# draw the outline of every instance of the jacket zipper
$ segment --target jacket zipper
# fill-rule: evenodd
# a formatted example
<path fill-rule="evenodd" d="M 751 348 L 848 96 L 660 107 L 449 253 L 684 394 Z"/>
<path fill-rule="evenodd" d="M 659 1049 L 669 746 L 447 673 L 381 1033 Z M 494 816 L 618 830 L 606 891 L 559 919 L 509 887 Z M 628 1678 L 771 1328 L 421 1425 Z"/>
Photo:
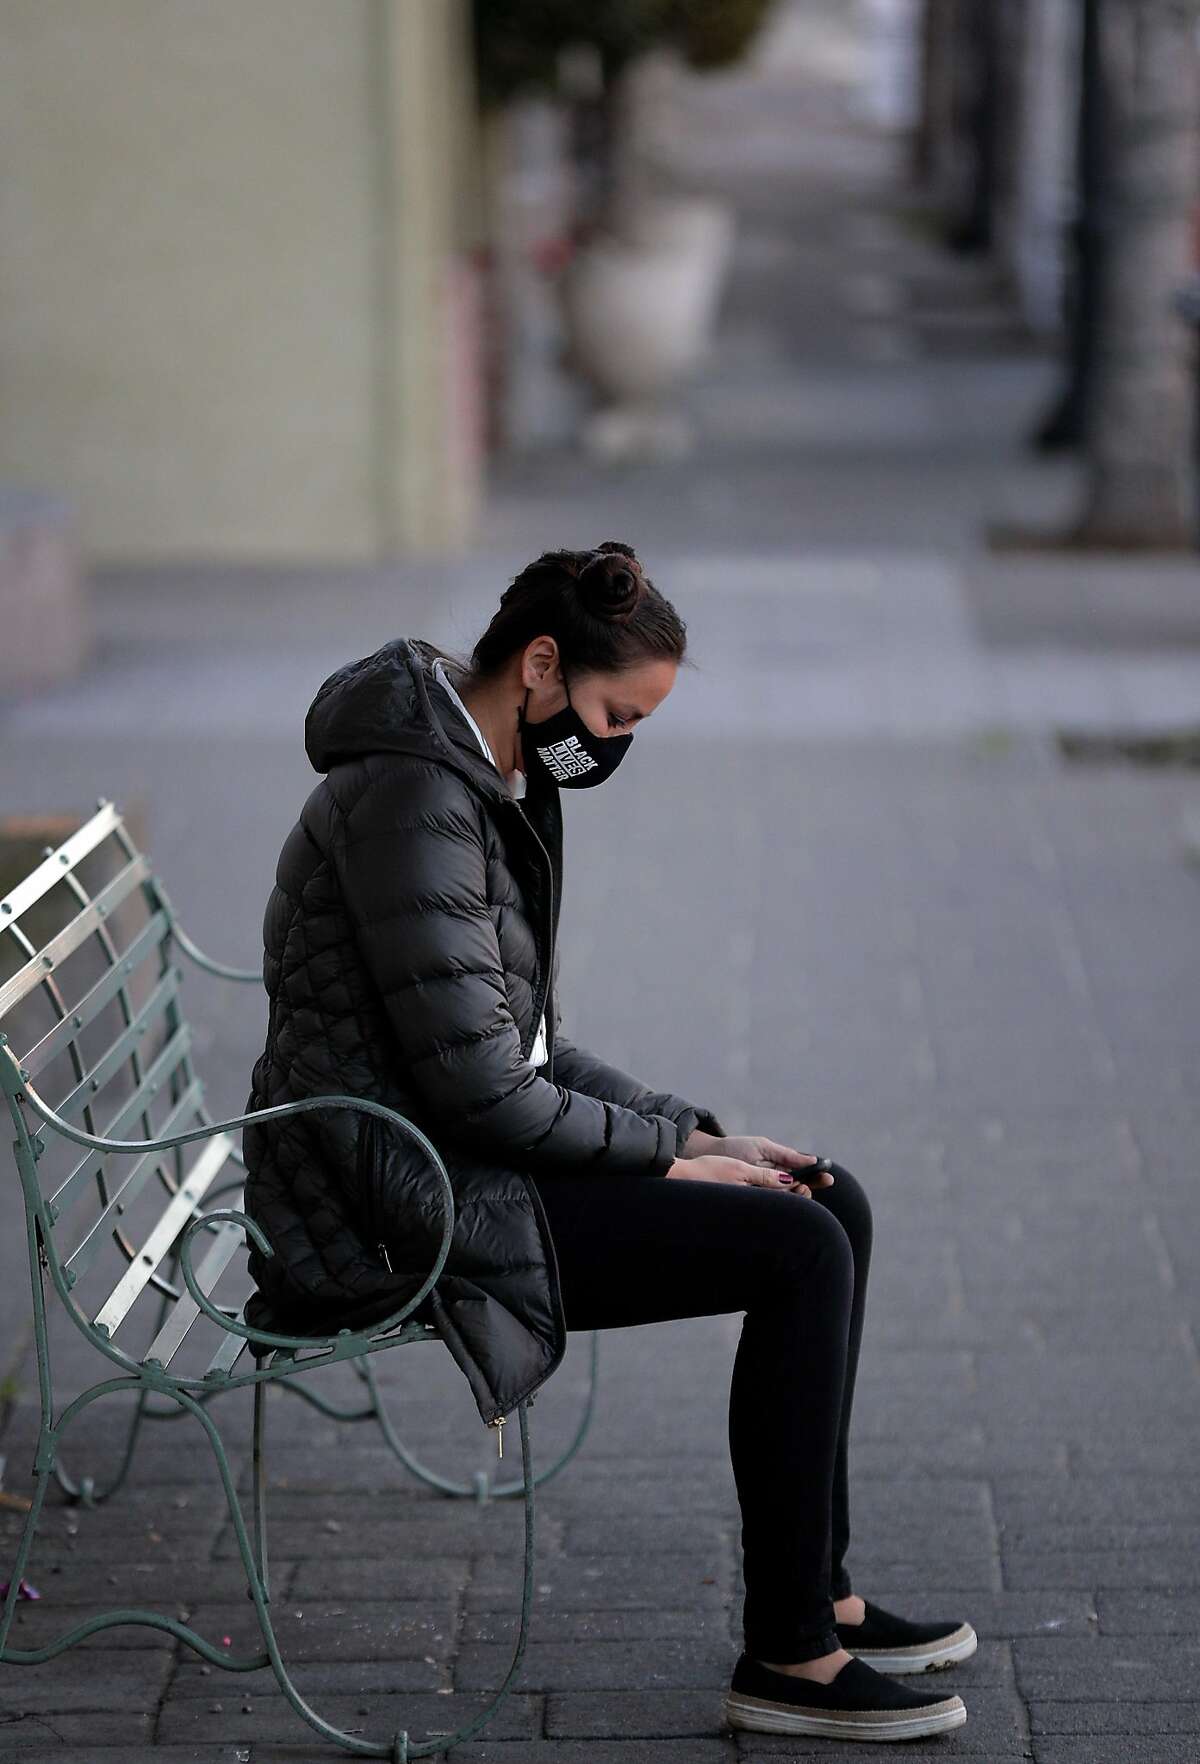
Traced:
<path fill-rule="evenodd" d="M 361 1131 L 360 1157 L 364 1157 L 366 1166 L 363 1175 L 369 1225 L 380 1231 L 382 1214 L 378 1189 L 375 1151 L 376 1117 L 369 1115 Z M 387 1246 L 381 1235 L 376 1245 L 387 1273 L 395 1273 Z"/>
<path fill-rule="evenodd" d="M 546 985 L 540 1004 L 534 1007 L 534 1039 L 536 1039 L 536 1028 L 541 1012 L 548 1004 L 552 984 L 554 949 L 554 881 L 553 866 L 549 853 L 532 823 L 521 808 L 517 799 L 511 799 L 544 859 L 549 886 L 549 909 L 546 920 L 547 928 L 548 963 L 546 969 Z M 550 1052 L 551 1033 L 549 1021 L 547 1027 L 547 1051 Z M 530 1052 L 533 1044 L 531 1039 Z"/>
<path fill-rule="evenodd" d="M 547 924 L 548 963 L 546 967 L 546 985 L 540 1006 L 534 1006 L 534 1039 L 536 1039 L 536 1024 L 542 1011 L 549 1003 L 553 972 L 554 942 L 554 883 L 553 866 L 549 853 L 529 820 L 514 797 L 513 804 L 528 829 L 544 859 L 549 886 Z M 498 1460 L 503 1458 L 503 1429 L 506 1417 L 502 1415 L 484 1425 L 496 1429 Z M 547 1020 L 547 1048 L 550 1072 L 552 1076 L 552 1025 Z"/>

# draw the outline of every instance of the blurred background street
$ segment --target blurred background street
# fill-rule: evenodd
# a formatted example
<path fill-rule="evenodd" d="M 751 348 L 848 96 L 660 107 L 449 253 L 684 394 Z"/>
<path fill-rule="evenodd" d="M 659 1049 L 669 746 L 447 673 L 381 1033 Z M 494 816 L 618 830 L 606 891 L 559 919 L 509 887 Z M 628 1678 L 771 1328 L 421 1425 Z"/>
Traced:
<path fill-rule="evenodd" d="M 988 87 L 1003 121 L 1007 78 L 1028 97 L 1021 134 L 988 137 L 1012 175 L 966 178 L 928 90 L 933 25 L 918 6 L 779 2 L 737 61 L 702 71 L 649 56 L 620 113 L 663 185 L 702 194 L 730 230 L 707 335 L 692 365 L 648 399 L 616 393 L 546 291 L 596 234 L 553 230 L 555 105 L 517 101 L 482 134 L 492 168 L 456 261 L 482 266 L 451 303 L 478 354 L 451 358 L 448 415 L 427 366 L 362 348 L 296 384 L 308 342 L 337 318 L 341 271 L 315 274 L 290 345 L 267 330 L 267 303 L 229 332 L 258 335 L 274 366 L 223 368 L 221 396 L 188 414 L 189 379 L 132 375 L 129 428 L 104 435 L 103 397 L 72 412 L 32 290 L 54 248 L 41 240 L 0 318 L 6 501 L 10 563 L 43 547 L 0 617 L 30 647 L 0 670 L 0 893 L 107 796 L 134 815 L 190 935 L 220 960 L 253 967 L 278 851 L 315 779 L 302 750 L 304 710 L 328 673 L 399 634 L 469 650 L 513 574 L 545 548 L 626 541 L 687 623 L 692 660 L 608 790 L 564 802 L 563 1026 L 614 1063 L 715 1110 L 725 1125 L 835 1156 L 872 1194 L 876 1238 L 851 1448 L 854 1591 L 910 1614 L 969 1618 L 981 1647 L 944 1681 L 969 1707 L 966 1726 L 904 1755 L 1083 1764 L 1193 1760 L 1200 1740 L 1200 597 L 1190 443 L 1122 475 L 1144 411 L 1095 340 L 1087 422 L 1064 391 L 1084 349 L 1070 224 L 1078 89 L 1021 87 L 1030 69 L 1078 64 L 1089 7 L 1005 4 Z M 454 1759 L 642 1764 L 868 1755 L 854 1744 L 730 1735 L 718 1710 L 739 1641 L 738 1523 L 723 1410 L 741 1314 L 602 1334 L 598 1411 L 580 1456 L 540 1494 L 534 1632 L 506 1710 Z M 282 1398 L 270 1405 L 282 1483 L 275 1559 L 301 1660 L 296 1679 L 328 1718 L 414 1737 L 467 1720 L 507 1669 L 521 1589 L 520 1503 L 450 1503 L 409 1478 L 372 1442 Z M 306 1732 L 265 1673 L 231 1689 L 167 1636 L 114 1629 L 54 1663 L 0 1670 L 0 1759 L 310 1759 L 339 1755 Z M 156 1568 L 205 1634 L 251 1633 L 217 1480 L 179 1425 L 159 1427 L 121 1500 L 95 1514 L 54 1506 L 17 1630 L 49 1636 Z M 463 1477 L 495 1456 L 448 1354 L 380 1355 L 380 1373 L 419 1457 Z M 37 1418 L 21 1208 L 14 1176 L 0 1248 L 4 1490 L 27 1491 Z M 240 1113 L 266 1024 L 263 995 L 188 976 L 210 1112 Z M 80 10 L 53 4 L 56 38 L 9 0 L 0 27 L 21 66 L 0 83 L 0 147 L 53 67 L 78 77 Z M 587 1338 L 579 1337 L 530 1416 L 536 1465 L 568 1441 L 587 1380 Z M 149 35 L 152 56 L 203 72 L 266 42 L 279 7 L 256 1 L 222 17 L 241 47 Z M 1189 323 L 1173 309 L 1162 322 L 1173 364 L 1148 396 L 1167 438 L 1195 400 Z M 344 371 L 385 399 L 360 432 L 340 387 Z M 63 1325 L 54 1342 L 79 1385 L 99 1372 Z M 245 1488 L 249 1407 L 230 1398 L 229 1435 Z M 326 1529 L 346 1490 L 372 1507 L 370 1524 Z M 106 287 L 92 347 L 116 335 L 120 288 Z M 29 156 L 0 177 L 17 215 Z M 1138 235 L 1144 277 L 1164 260 L 1162 242 Z M 116 1450 L 116 1424 L 93 1411 L 91 1437 Z M 179 448 L 161 419 L 181 395 Z M 11 1554 L 20 1514 L 0 1515 Z"/>

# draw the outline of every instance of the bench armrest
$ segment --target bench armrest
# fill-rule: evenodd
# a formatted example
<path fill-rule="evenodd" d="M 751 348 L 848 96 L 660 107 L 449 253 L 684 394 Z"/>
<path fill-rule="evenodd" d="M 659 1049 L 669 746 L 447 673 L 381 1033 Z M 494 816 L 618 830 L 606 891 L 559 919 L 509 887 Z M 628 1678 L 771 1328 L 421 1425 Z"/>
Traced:
<path fill-rule="evenodd" d="M 197 965 L 203 969 L 216 975 L 236 981 L 263 983 L 262 967 L 254 969 L 239 968 L 219 962 L 205 954 L 183 929 L 173 904 L 159 875 L 153 872 L 150 877 L 150 883 L 168 917 L 171 935 L 178 943 L 183 952 Z"/>
<path fill-rule="evenodd" d="M 171 935 L 185 954 L 199 967 L 217 976 L 240 982 L 263 984 L 262 967 L 252 969 L 240 968 L 219 962 L 205 954 L 183 929 L 170 908 L 171 912 Z M 156 887 L 162 888 L 156 879 Z"/>
<path fill-rule="evenodd" d="M 347 1335 L 372 1336 L 389 1331 L 415 1310 L 439 1278 L 451 1246 L 455 1215 L 454 1195 L 448 1172 L 435 1146 L 415 1124 L 385 1105 L 366 1098 L 335 1094 L 301 1098 L 158 1139 L 116 1140 L 88 1133 L 57 1116 L 23 1076 L 18 1100 L 26 1100 L 38 1116 L 59 1133 L 77 1143 L 103 1151 L 138 1154 L 166 1150 L 191 1141 L 209 1138 L 252 1122 L 258 1123 L 320 1108 L 346 1108 L 376 1115 L 409 1133 L 421 1144 L 441 1178 L 444 1204 L 443 1232 L 434 1266 L 417 1292 L 396 1313 L 357 1332 L 347 1331 L 340 1337 L 275 1335 L 238 1322 L 219 1310 L 198 1290 L 190 1264 L 190 1233 L 201 1225 L 224 1216 L 242 1222 L 263 1254 L 269 1256 L 275 1253 L 259 1227 L 245 1215 L 226 1208 L 196 1214 L 184 1228 L 181 1238 L 180 1260 L 188 1290 L 203 1312 L 227 1331 L 272 1348 L 307 1349 L 333 1346 Z"/>
<path fill-rule="evenodd" d="M 240 1225 L 264 1255 L 269 1257 L 274 1253 L 266 1237 L 254 1221 L 241 1211 L 229 1208 L 221 1208 L 193 1216 L 180 1236 L 179 1265 L 189 1293 L 201 1311 L 226 1331 L 270 1348 L 331 1350 L 355 1334 L 370 1336 L 389 1332 L 408 1317 L 432 1287 L 444 1263 L 448 1243 L 444 1241 L 440 1249 L 435 1268 L 416 1295 L 397 1311 L 362 1331 L 342 1331 L 340 1336 L 294 1336 L 263 1331 L 229 1316 L 214 1304 L 199 1288 L 192 1266 L 192 1233 L 213 1222 L 223 1220 Z"/>

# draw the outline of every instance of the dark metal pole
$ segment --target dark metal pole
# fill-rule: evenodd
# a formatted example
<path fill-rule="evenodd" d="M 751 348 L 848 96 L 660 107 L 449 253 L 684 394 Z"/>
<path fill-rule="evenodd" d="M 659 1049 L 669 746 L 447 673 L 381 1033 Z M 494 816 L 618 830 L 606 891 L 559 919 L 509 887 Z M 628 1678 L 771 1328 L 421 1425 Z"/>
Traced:
<path fill-rule="evenodd" d="M 1085 436 L 1096 353 L 1104 232 L 1105 168 L 1103 150 L 1104 106 L 1100 33 L 1102 0 L 1081 0 L 1080 80 L 1076 156 L 1076 210 L 1069 228 L 1070 262 L 1067 296 L 1067 378 L 1057 400 L 1033 434 L 1034 445 L 1045 451 L 1078 447 Z"/>
<path fill-rule="evenodd" d="M 971 162 L 966 209 L 948 235 L 948 243 L 958 251 L 986 251 L 992 244 L 997 166 L 997 136 L 1000 123 L 999 96 L 1002 77 L 998 22 L 995 0 L 966 0 L 966 8 L 959 23 L 959 50 L 966 58 L 970 83 L 965 122 Z"/>

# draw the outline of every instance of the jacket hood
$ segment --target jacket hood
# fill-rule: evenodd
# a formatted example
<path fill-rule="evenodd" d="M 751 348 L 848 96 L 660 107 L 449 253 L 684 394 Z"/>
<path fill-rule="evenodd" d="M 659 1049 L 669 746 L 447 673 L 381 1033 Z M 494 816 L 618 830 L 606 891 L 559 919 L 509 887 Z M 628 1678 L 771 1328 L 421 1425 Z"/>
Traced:
<path fill-rule="evenodd" d="M 424 639 L 397 637 L 367 656 L 342 665 L 322 683 L 305 716 L 304 734 L 306 755 L 318 774 L 369 753 L 392 752 L 423 755 L 458 770 L 485 793 L 507 803 L 513 800 L 506 781 L 481 751 L 473 730 L 434 679 L 433 666 L 440 658 L 453 679 L 457 666 L 452 657 Z"/>

